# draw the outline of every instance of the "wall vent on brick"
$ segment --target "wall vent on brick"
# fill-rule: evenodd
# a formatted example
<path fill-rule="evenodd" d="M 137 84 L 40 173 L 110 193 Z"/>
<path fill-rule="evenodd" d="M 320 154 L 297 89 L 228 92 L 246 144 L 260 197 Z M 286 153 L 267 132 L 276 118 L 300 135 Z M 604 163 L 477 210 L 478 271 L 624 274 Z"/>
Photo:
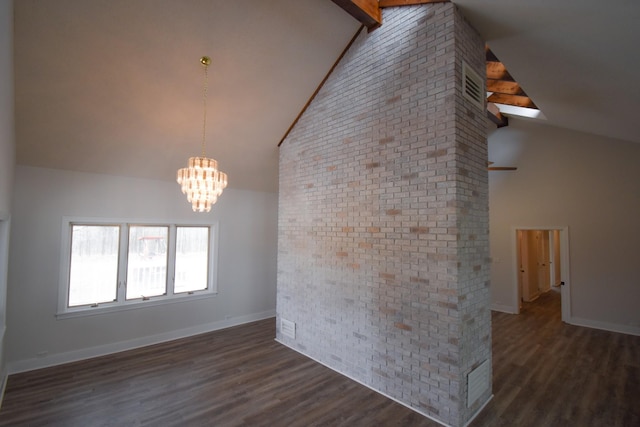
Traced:
<path fill-rule="evenodd" d="M 289 320 L 283 319 L 281 319 L 281 333 L 285 336 L 289 338 L 294 339 L 296 338 L 296 326 L 295 322 Z"/>
<path fill-rule="evenodd" d="M 485 360 L 482 364 L 469 373 L 467 377 L 468 385 L 468 392 L 467 407 L 471 407 L 489 388 L 490 384 L 490 368 L 489 361 Z"/>
<path fill-rule="evenodd" d="M 483 81 L 481 77 L 465 62 L 463 62 L 463 92 L 465 97 L 481 109 L 484 109 L 484 99 L 485 95 Z"/>

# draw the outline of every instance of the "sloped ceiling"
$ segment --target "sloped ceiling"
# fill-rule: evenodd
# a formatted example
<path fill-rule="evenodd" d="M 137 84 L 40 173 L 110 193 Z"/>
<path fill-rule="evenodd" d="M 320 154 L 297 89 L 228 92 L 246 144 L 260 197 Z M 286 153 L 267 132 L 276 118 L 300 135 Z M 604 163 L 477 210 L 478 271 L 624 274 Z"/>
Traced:
<path fill-rule="evenodd" d="M 203 114 L 203 68 L 199 62 L 200 57 L 210 55 L 206 154 L 217 159 L 221 170 L 229 174 L 229 188 L 277 191 L 278 142 L 360 25 L 329 0 L 243 0 L 227 1 L 205 0 L 19 0 L 14 2 L 15 18 L 15 77 L 17 158 L 18 164 L 156 179 L 175 180 L 176 169 L 186 166 L 188 157 L 200 155 Z"/>
<path fill-rule="evenodd" d="M 205 54 L 214 60 L 209 73 L 207 154 L 219 160 L 220 168 L 229 174 L 229 188 L 277 192 L 278 142 L 360 25 L 331 0 L 15 0 L 15 81 L 17 158 L 18 164 L 174 181 L 176 169 L 186 166 L 188 157 L 201 154 L 203 71 L 198 59 Z M 475 28 L 547 117 L 548 124 L 640 143 L 640 85 L 636 77 L 640 68 L 640 2 L 632 0 L 609 2 L 601 0 L 454 0 Z"/>
<path fill-rule="evenodd" d="M 640 143 L 640 82 L 637 77 L 640 69 L 640 2 L 633 0 L 606 1 L 597 0 L 454 0 L 465 16 L 485 39 L 488 45 L 545 115 L 548 124 L 599 135 Z"/>

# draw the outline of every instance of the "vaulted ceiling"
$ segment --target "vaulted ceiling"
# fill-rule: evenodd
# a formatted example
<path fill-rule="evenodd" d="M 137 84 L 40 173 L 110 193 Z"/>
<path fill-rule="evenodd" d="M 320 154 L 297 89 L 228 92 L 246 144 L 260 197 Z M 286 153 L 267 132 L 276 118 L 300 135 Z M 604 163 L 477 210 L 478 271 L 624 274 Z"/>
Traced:
<path fill-rule="evenodd" d="M 19 164 L 174 181 L 175 170 L 186 165 L 187 158 L 200 153 L 203 72 L 198 60 L 204 54 L 212 57 L 209 78 L 207 154 L 218 159 L 221 169 L 229 174 L 229 188 L 277 191 L 278 142 L 361 24 L 331 0 L 235 0 L 15 0 L 15 80 L 17 152 Z M 457 0 L 453 1 L 486 40 L 491 49 L 544 114 L 549 124 L 640 143 L 637 115 L 640 110 L 640 85 L 635 77 L 640 66 L 640 55 L 636 45 L 640 37 L 640 3 L 632 0 L 611 2 L 588 0 Z"/>
<path fill-rule="evenodd" d="M 640 65 L 640 50 L 636 47 L 640 37 L 640 2 L 632 0 L 611 1 L 597 0 L 454 0 L 465 16 L 482 35 L 493 52 L 508 69 L 511 74 L 546 116 L 548 124 L 623 140 L 640 143 L 640 127 L 636 124 L 640 107 L 640 83 L 635 79 Z"/>

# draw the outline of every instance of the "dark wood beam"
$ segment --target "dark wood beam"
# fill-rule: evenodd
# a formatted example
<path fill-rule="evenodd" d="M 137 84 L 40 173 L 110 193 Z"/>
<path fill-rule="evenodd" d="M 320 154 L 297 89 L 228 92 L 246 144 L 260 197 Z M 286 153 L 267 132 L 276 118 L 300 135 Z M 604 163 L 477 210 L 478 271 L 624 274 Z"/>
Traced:
<path fill-rule="evenodd" d="M 371 31 L 382 24 L 382 19 L 381 8 L 394 7 L 433 3 L 441 3 L 450 2 L 450 0 L 363 0 L 331 0 L 364 25 Z"/>
<path fill-rule="evenodd" d="M 512 171 L 517 170 L 517 167 L 488 167 L 487 170 L 492 171 Z"/>
<path fill-rule="evenodd" d="M 504 116 L 500 111 L 496 105 L 492 103 L 487 103 L 487 117 L 499 128 L 503 127 L 508 126 L 508 117 Z"/>
<path fill-rule="evenodd" d="M 379 0 L 379 7 L 382 8 L 391 7 L 404 6 L 421 4 L 434 3 L 442 3 L 451 1 L 449 0 Z"/>
<path fill-rule="evenodd" d="M 370 31 L 380 26 L 382 22 L 382 16 L 377 0 L 331 0 L 336 4 L 342 8 L 357 20 L 367 27 L 369 31 Z"/>

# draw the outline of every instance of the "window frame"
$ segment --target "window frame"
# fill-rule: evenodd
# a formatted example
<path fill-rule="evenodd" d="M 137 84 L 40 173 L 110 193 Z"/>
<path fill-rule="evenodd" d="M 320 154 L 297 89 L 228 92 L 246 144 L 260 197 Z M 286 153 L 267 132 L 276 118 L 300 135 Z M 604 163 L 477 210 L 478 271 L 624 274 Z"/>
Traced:
<path fill-rule="evenodd" d="M 175 258 L 173 256 L 174 264 L 171 264 L 171 252 L 169 249 L 172 245 L 175 246 L 175 228 L 178 226 L 174 224 L 150 224 L 128 223 L 124 231 L 127 233 L 126 244 L 126 248 L 120 250 L 120 256 L 124 255 L 126 260 L 124 267 L 124 274 L 121 276 L 126 286 L 122 286 L 119 279 L 118 286 L 118 291 L 123 288 L 124 295 L 123 297 L 125 301 L 133 301 L 138 300 L 147 301 L 154 298 L 164 297 L 169 295 L 170 283 L 170 277 L 175 278 L 174 266 L 175 264 Z M 127 283 L 129 279 L 129 259 L 131 255 L 130 246 L 131 248 L 131 229 L 134 227 L 154 227 L 158 228 L 162 227 L 167 229 L 167 246 L 165 256 L 166 266 L 164 294 L 151 296 L 127 297 Z M 172 280 L 175 284 L 175 279 Z M 119 292 L 117 297 L 120 297 Z M 121 232 L 123 231 L 121 227 Z"/>
<path fill-rule="evenodd" d="M 56 318 L 69 318 L 129 310 L 214 297 L 217 295 L 218 257 L 218 247 L 219 225 L 218 221 L 212 221 L 207 223 L 184 221 L 157 221 L 130 219 L 96 218 L 78 217 L 63 217 L 62 225 L 60 261 L 60 273 L 58 287 L 58 306 Z M 76 306 L 69 307 L 71 252 L 72 234 L 74 225 L 105 226 L 120 226 L 120 235 L 118 251 L 118 270 L 116 294 L 116 301 Z M 126 288 L 129 242 L 129 234 L 131 226 L 151 226 L 168 227 L 166 294 L 146 298 L 126 299 Z M 175 279 L 176 247 L 176 233 L 177 227 L 205 227 L 209 229 L 209 247 L 207 275 L 207 288 L 202 290 L 174 293 Z"/>

